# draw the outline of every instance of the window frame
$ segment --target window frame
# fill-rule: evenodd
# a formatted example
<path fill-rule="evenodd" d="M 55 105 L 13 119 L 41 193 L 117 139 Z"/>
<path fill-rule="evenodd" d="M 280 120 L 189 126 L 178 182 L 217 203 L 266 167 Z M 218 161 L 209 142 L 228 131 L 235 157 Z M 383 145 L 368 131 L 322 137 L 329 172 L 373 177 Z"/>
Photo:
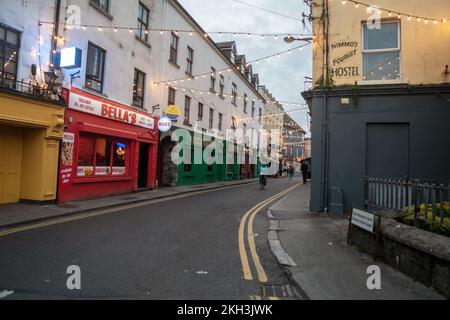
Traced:
<path fill-rule="evenodd" d="M 194 50 L 192 47 L 188 46 L 187 45 L 188 55 L 186 61 L 187 61 L 187 65 L 186 74 L 192 76 L 193 71 L 194 55 Z"/>
<path fill-rule="evenodd" d="M 200 102 L 199 101 L 198 105 L 197 121 L 199 121 L 199 122 L 203 121 L 204 109 L 204 103 Z"/>
<path fill-rule="evenodd" d="M 177 65 L 178 59 L 178 58 L 179 38 L 180 37 L 173 32 L 172 31 L 171 36 L 170 50 L 169 57 L 169 62 L 173 64 Z M 175 43 L 175 48 L 174 46 Z"/>
<path fill-rule="evenodd" d="M 168 90 L 168 106 L 173 105 L 177 104 L 176 103 L 176 89 L 172 88 L 174 87 L 169 87 Z M 171 98 L 171 93 L 173 93 L 173 100 L 171 100 L 172 96 Z"/>
<path fill-rule="evenodd" d="M 130 176 L 130 166 L 131 142 L 127 140 L 122 138 L 104 135 L 96 134 L 91 132 L 81 131 L 79 134 L 78 140 L 81 140 L 82 136 L 92 139 L 93 145 L 92 165 L 79 165 L 80 147 L 80 143 L 78 146 L 76 164 L 76 179 L 94 179 L 117 178 L 122 178 Z M 125 168 L 125 173 L 121 175 L 113 175 L 114 161 L 114 150 L 116 143 L 120 143 L 126 145 Z M 102 139 L 106 140 L 107 144 L 109 143 L 109 165 L 97 166 L 97 139 Z M 78 167 L 92 167 L 93 171 L 93 175 L 78 175 Z M 96 167 L 109 167 L 109 174 L 96 174 Z"/>
<path fill-rule="evenodd" d="M 225 77 L 222 75 L 220 75 L 219 80 L 219 96 L 222 98 L 224 98 L 225 82 Z"/>
<path fill-rule="evenodd" d="M 210 80 L 210 91 L 214 93 L 215 93 L 215 87 L 217 78 L 216 69 L 213 67 L 211 67 Z"/>
<path fill-rule="evenodd" d="M 99 46 L 90 41 L 88 43 L 88 49 L 86 61 L 85 74 L 85 87 L 91 90 L 101 93 L 103 93 L 105 81 L 105 65 L 107 51 Z M 91 47 L 95 47 L 94 48 L 99 50 L 103 55 L 101 70 L 101 77 L 97 80 L 94 75 L 88 74 L 89 54 L 89 50 Z M 94 88 L 90 85 L 88 85 L 88 80 L 94 81 L 98 83 L 100 83 L 100 90 L 98 90 Z"/>
<path fill-rule="evenodd" d="M 244 94 L 244 98 L 243 101 L 244 99 L 243 105 L 244 103 L 243 110 L 246 115 L 247 113 L 248 115 L 248 96 L 245 92 Z"/>
<path fill-rule="evenodd" d="M 209 113 L 208 126 L 209 130 L 212 130 L 214 127 L 214 110 L 213 108 L 209 108 Z"/>
<path fill-rule="evenodd" d="M 0 66 L 0 83 L 4 83 L 6 81 L 13 81 L 14 83 L 17 81 L 19 66 L 20 50 L 21 46 L 22 32 L 15 29 L 6 25 L 0 23 L 0 28 L 3 28 L 5 32 L 4 38 L 0 40 L 0 49 L 3 53 L 3 58 L 0 58 L 4 61 Z M 5 64 L 7 60 L 6 53 L 7 48 L 14 50 L 15 54 L 15 58 L 16 59 L 12 60 L 15 64 L 14 74 L 9 72 L 5 72 Z M 16 33 L 17 39 L 17 45 L 10 44 L 12 43 L 7 42 L 7 38 L 8 32 Z M 13 79 L 7 79 L 4 74 L 13 75 Z"/>
<path fill-rule="evenodd" d="M 402 59 L 401 55 L 402 49 L 401 26 L 401 19 L 385 19 L 381 20 L 381 24 L 386 24 L 393 23 L 397 24 L 397 40 L 398 46 L 397 48 L 375 49 L 364 49 L 364 43 L 365 39 L 364 34 L 365 27 L 369 24 L 366 22 L 361 22 L 361 67 L 362 70 L 361 75 L 361 79 L 360 83 L 365 84 L 391 83 L 399 83 L 403 82 L 402 77 Z M 397 79 L 378 79 L 368 80 L 364 79 L 366 76 L 366 72 L 364 62 L 364 58 L 366 54 L 371 54 L 394 53 L 399 52 L 399 75 Z"/>
<path fill-rule="evenodd" d="M 188 126 L 190 125 L 190 110 L 192 99 L 192 98 L 186 95 L 185 96 L 184 114 L 184 119 L 183 123 Z"/>
<path fill-rule="evenodd" d="M 238 89 L 237 84 L 233 82 L 232 85 L 232 101 L 231 103 L 235 106 L 237 106 L 237 101 Z"/>
<path fill-rule="evenodd" d="M 133 91 L 133 105 L 142 109 L 144 108 L 145 97 L 145 93 L 146 85 L 145 87 L 146 77 L 146 73 L 145 73 L 140 70 L 136 68 L 135 68 L 134 72 Z M 137 76 L 143 76 L 143 80 L 142 84 L 143 86 L 141 89 L 141 96 L 138 95 L 138 83 L 140 82 L 136 82 L 137 78 Z M 140 104 L 135 102 L 135 98 L 140 99 Z"/>
<path fill-rule="evenodd" d="M 136 30 L 138 38 L 143 41 L 147 43 L 149 38 L 148 34 L 150 15 L 150 10 L 145 4 L 140 1 L 139 1 L 138 22 L 138 29 Z M 141 9 L 145 10 L 147 14 L 147 21 L 145 21 L 141 20 L 141 15 L 140 17 Z M 141 27 L 146 27 L 144 28 Z"/>
<path fill-rule="evenodd" d="M 106 9 L 105 7 L 100 5 L 100 0 L 90 0 L 90 4 L 94 6 L 96 8 L 102 12 L 106 13 L 109 17 L 110 13 L 111 1 L 109 0 L 105 0 L 107 3 Z"/>

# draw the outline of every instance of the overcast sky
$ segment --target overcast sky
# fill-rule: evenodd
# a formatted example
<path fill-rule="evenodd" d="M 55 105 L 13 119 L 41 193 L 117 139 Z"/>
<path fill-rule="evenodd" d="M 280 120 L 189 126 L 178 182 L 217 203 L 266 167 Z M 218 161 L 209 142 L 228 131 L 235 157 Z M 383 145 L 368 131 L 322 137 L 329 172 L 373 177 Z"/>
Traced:
<path fill-rule="evenodd" d="M 304 30 L 301 22 L 250 7 L 232 0 L 178 0 L 206 31 L 226 31 L 268 33 L 302 33 L 309 34 L 308 30 Z M 253 71 L 259 74 L 261 85 L 265 85 L 278 101 L 283 101 L 304 103 L 300 93 L 303 92 L 305 76 L 311 76 L 312 68 L 312 49 L 310 45 L 301 51 L 296 49 L 292 54 L 285 54 L 278 58 L 272 59 L 268 62 L 261 62 L 253 66 Z M 298 46 L 301 42 L 295 42 L 289 45 L 280 36 L 277 41 L 273 37 L 262 39 L 258 37 L 236 36 L 229 35 L 225 36 L 211 35 L 216 42 L 235 40 L 237 44 L 238 54 L 245 54 L 248 61 L 253 60 Z M 301 19 L 302 12 L 309 13 L 309 8 L 300 0 L 238 0 L 289 16 Z M 306 111 L 299 113 L 290 114 L 304 129 L 308 131 Z M 285 106 L 286 111 L 302 108 L 302 106 Z"/>

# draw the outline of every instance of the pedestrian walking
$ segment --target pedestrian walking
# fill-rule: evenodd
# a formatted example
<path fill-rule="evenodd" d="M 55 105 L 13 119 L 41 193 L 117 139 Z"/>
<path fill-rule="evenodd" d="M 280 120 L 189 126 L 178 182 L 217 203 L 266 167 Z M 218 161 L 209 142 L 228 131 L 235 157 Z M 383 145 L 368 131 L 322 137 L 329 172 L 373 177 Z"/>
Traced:
<path fill-rule="evenodd" d="M 309 168 L 307 164 L 303 161 L 301 166 L 301 170 L 303 178 L 303 183 L 305 184 L 307 183 L 307 179 Z"/>

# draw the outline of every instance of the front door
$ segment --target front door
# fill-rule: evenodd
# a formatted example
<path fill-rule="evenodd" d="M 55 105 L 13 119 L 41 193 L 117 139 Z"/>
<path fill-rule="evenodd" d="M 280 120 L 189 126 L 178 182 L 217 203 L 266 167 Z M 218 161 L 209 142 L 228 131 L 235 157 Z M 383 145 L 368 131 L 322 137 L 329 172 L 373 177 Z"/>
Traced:
<path fill-rule="evenodd" d="M 139 146 L 139 157 L 138 178 L 138 188 L 142 189 L 143 188 L 148 188 L 148 178 L 149 156 L 149 144 L 144 143 L 140 143 Z"/>
<path fill-rule="evenodd" d="M 367 166 L 366 171 L 366 175 L 370 177 L 393 179 L 405 179 L 409 178 L 409 124 L 403 123 L 376 123 L 374 124 L 367 124 L 367 139 L 366 162 Z"/>
<path fill-rule="evenodd" d="M 18 202 L 20 199 L 21 172 L 22 162 L 22 130 L 19 128 L 4 126 L 0 125 L 0 204 Z"/>

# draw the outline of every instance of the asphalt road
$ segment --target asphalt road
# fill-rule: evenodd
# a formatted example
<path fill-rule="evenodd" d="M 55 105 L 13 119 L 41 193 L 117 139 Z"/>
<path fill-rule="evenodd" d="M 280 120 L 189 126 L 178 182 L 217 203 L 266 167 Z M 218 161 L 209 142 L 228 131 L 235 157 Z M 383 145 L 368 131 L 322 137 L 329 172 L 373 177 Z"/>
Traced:
<path fill-rule="evenodd" d="M 257 279 L 245 281 L 239 252 L 238 232 L 242 217 L 253 206 L 294 185 L 295 182 L 284 180 L 269 180 L 267 189 L 261 191 L 258 184 L 247 185 L 190 196 L 122 210 L 76 221 L 41 227 L 0 237 L 0 292 L 12 293 L 5 299 L 215 299 L 248 299 L 262 294 L 262 285 Z M 286 285 L 287 280 L 270 252 L 267 239 L 268 220 L 264 209 L 254 219 L 254 237 L 259 258 L 268 277 L 267 285 Z M 78 265 L 81 270 L 81 290 L 68 290 L 66 283 L 69 276 L 66 272 L 69 265 Z M 254 265 L 250 263 L 254 274 Z"/>

